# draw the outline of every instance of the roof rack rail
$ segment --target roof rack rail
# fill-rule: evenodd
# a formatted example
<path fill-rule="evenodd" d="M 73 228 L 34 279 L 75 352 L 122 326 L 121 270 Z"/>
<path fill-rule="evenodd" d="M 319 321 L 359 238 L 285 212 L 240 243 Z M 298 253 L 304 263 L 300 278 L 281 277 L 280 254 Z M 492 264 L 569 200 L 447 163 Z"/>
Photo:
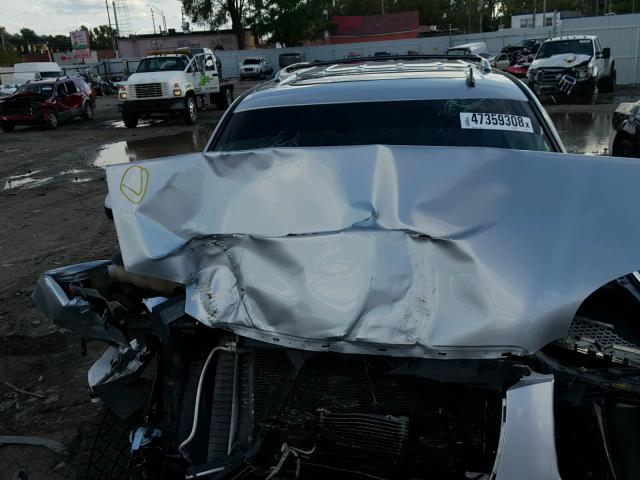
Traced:
<path fill-rule="evenodd" d="M 487 59 L 474 55 L 450 55 L 442 54 L 438 55 L 430 54 L 414 54 L 410 55 L 394 55 L 370 57 L 356 57 L 341 59 L 325 61 L 309 62 L 305 64 L 295 65 L 288 67 L 290 72 L 301 69 L 319 66 L 342 65 L 355 64 L 363 61 L 372 62 L 380 62 L 392 60 L 404 60 L 408 61 L 423 60 L 461 60 L 478 64 L 486 74 L 487 68 L 491 72 L 491 66 Z"/>

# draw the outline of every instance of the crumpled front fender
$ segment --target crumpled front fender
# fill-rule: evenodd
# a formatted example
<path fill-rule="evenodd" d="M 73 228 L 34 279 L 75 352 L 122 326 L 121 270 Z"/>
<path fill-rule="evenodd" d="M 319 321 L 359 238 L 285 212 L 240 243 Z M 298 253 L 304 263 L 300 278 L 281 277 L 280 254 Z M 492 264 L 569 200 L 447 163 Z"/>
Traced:
<path fill-rule="evenodd" d="M 70 298 L 61 286 L 61 282 L 68 283 L 79 282 L 88 276 L 90 271 L 107 266 L 112 262 L 108 260 L 96 260 L 52 270 L 45 272 L 38 281 L 33 296 L 34 301 L 39 309 L 58 326 L 78 333 L 87 340 L 101 340 L 113 344 L 127 346 L 128 342 L 124 334 L 118 329 L 107 325 L 98 312 L 92 309 L 88 301 L 79 297 Z"/>

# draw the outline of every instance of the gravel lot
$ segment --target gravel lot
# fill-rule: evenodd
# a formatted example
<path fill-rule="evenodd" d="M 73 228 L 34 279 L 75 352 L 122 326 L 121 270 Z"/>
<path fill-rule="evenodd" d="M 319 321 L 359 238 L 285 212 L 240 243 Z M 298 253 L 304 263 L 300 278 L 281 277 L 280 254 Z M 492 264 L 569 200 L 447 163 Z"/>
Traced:
<path fill-rule="evenodd" d="M 79 338 L 75 334 L 57 329 L 35 309 L 30 297 L 34 285 L 41 271 L 87 260 L 111 257 L 118 247 L 112 223 L 104 216 L 103 208 L 106 186 L 104 171 L 99 165 L 120 160 L 127 156 L 140 159 L 170 155 L 200 149 L 222 114 L 214 109 L 200 113 L 196 127 L 185 126 L 180 119 L 145 122 L 138 129 L 130 130 L 122 125 L 114 98 L 99 98 L 94 122 L 72 121 L 53 131 L 36 128 L 17 128 L 13 134 L 0 134 L 0 213 L 3 227 L 0 233 L 0 398 L 0 433 L 8 435 L 35 435 L 61 440 L 72 453 L 80 443 L 94 411 L 86 393 L 86 373 L 92 361 L 102 349 L 102 345 L 89 346 L 88 356 L 82 356 Z M 619 102 L 638 99 L 639 90 L 629 89 L 614 97 L 601 98 L 598 105 L 549 105 L 548 109 L 571 150 L 578 152 L 602 152 L 606 144 L 611 114 Z M 64 457 L 39 447 L 6 446 L 0 446 L 0 479 L 11 478 L 18 467 L 26 468 L 30 480 L 39 479 L 59 480 L 74 478 L 74 454 Z M 9 384 L 39 395 L 35 396 L 16 392 Z M 250 81 L 239 84 L 236 95 L 251 86 Z"/>

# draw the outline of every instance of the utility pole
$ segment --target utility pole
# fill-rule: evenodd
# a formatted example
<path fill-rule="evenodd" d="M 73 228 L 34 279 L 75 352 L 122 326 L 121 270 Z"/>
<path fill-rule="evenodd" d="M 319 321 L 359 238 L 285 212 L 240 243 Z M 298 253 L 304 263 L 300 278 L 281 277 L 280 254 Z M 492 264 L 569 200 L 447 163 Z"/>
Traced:
<path fill-rule="evenodd" d="M 0 39 L 2 46 L 2 50 L 6 52 L 6 46 L 5 42 L 4 31 L 0 31 Z"/>
<path fill-rule="evenodd" d="M 110 10 L 108 4 L 108 0 L 105 0 L 105 5 L 107 12 L 108 18 L 108 22 L 111 39 L 112 47 L 113 50 L 116 51 L 116 44 L 115 35 L 113 30 L 111 21 L 110 16 Z"/>
<path fill-rule="evenodd" d="M 542 23 L 542 27 L 545 27 L 546 25 L 546 4 L 547 0 L 543 0 L 543 10 Z"/>
<path fill-rule="evenodd" d="M 115 0 L 113 0 L 112 3 L 114 15 L 114 19 L 116 27 L 116 35 L 118 35 L 120 34 L 118 22 L 117 13 L 115 2 Z M 116 50 L 116 52 L 118 52 L 117 48 Z M 119 56 L 118 53 L 117 54 L 117 56 Z M 117 43 L 116 46 L 117 47 Z"/>
<path fill-rule="evenodd" d="M 154 35 L 156 34 L 155 21 L 154 17 L 154 13 L 153 8 L 150 9 L 152 17 L 153 29 Z"/>
<path fill-rule="evenodd" d="M 479 18 L 479 32 L 482 33 L 483 31 L 483 0 L 479 0 L 478 4 Z"/>
<path fill-rule="evenodd" d="M 381 13 L 383 16 L 385 12 L 384 7 L 384 0 L 381 0 Z"/>
<path fill-rule="evenodd" d="M 533 19 L 533 28 L 535 28 L 536 24 L 536 13 L 535 0 L 532 1 L 533 5 L 533 15 L 532 13 Z"/>

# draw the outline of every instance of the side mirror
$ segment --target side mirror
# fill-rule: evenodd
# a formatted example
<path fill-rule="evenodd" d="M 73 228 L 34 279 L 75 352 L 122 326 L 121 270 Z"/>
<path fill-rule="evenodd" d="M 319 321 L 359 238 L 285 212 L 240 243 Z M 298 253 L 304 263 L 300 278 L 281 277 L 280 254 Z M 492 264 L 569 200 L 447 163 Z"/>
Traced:
<path fill-rule="evenodd" d="M 214 64 L 213 60 L 209 59 L 206 62 L 206 66 L 207 68 L 211 68 L 215 65 Z"/>
<path fill-rule="evenodd" d="M 41 78 L 42 78 L 40 73 L 39 72 L 35 72 L 34 76 L 35 80 L 41 80 Z"/>
<path fill-rule="evenodd" d="M 603 57 L 604 59 L 608 59 L 611 58 L 611 51 L 609 47 L 605 47 L 607 48 L 603 48 Z"/>

